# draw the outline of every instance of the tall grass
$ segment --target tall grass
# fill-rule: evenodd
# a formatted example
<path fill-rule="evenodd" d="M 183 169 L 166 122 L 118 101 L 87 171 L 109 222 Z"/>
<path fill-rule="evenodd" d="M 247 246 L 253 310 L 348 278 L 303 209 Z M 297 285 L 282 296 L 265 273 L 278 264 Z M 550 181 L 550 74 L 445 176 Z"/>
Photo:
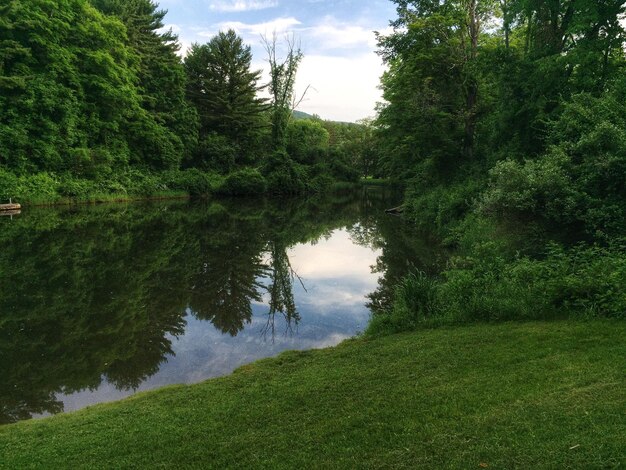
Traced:
<path fill-rule="evenodd" d="M 417 271 L 408 275 L 396 288 L 393 306 L 387 311 L 376 313 L 367 331 L 372 334 L 384 334 L 446 324 L 460 324 L 517 320 L 543 320 L 559 318 L 626 318 L 626 240 L 622 239 L 606 247 L 582 244 L 569 248 L 554 243 L 549 245 L 541 259 L 519 256 L 511 260 L 506 258 L 490 242 L 479 248 L 470 256 L 455 259 L 436 279 Z"/>

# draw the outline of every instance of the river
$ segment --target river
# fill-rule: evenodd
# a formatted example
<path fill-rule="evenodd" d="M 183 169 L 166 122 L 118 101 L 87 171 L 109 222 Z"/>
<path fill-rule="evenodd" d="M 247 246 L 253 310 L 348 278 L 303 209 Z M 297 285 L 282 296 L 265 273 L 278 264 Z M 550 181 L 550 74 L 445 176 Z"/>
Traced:
<path fill-rule="evenodd" d="M 74 410 L 171 384 L 190 384 L 232 372 L 236 367 L 286 350 L 330 347 L 365 330 L 373 307 L 383 308 L 388 304 L 394 282 L 413 266 L 426 271 L 437 269 L 444 255 L 432 240 L 417 235 L 401 218 L 385 214 L 383 210 L 398 203 L 398 195 L 388 190 L 372 188 L 329 196 L 300 199 L 214 199 L 206 201 L 175 201 L 27 209 L 17 216 L 0 219 L 0 424 Z"/>

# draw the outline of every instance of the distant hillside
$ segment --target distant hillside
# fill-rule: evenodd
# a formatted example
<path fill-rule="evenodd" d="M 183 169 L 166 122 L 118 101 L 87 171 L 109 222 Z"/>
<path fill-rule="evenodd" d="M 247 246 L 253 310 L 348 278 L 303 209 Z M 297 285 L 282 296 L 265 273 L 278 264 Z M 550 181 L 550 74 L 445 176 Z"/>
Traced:
<path fill-rule="evenodd" d="M 302 111 L 294 110 L 292 114 L 293 118 L 297 120 L 306 119 L 320 119 L 319 116 L 313 115 L 307 113 Z"/>
<path fill-rule="evenodd" d="M 311 119 L 320 120 L 333 123 L 340 124 L 359 126 L 359 124 L 351 122 L 326 120 L 322 119 L 319 115 L 313 115 L 302 111 L 294 110 L 292 114 L 293 119 L 298 120 Z"/>

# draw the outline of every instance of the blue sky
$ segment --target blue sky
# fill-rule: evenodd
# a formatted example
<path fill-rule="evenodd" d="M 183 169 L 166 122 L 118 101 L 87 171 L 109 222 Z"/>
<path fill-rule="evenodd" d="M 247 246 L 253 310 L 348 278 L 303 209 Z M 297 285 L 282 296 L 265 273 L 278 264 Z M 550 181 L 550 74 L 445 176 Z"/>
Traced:
<path fill-rule="evenodd" d="M 298 73 L 297 88 L 300 94 L 307 86 L 311 87 L 299 109 L 306 112 L 317 114 L 326 119 L 352 121 L 373 116 L 376 102 L 380 100 L 379 79 L 383 69 L 380 59 L 374 52 L 376 48 L 374 31 L 387 32 L 389 22 L 395 15 L 394 4 L 387 0 L 166 0 L 158 2 L 162 9 L 169 10 L 164 22 L 179 36 L 184 50 L 193 42 L 205 43 L 220 30 L 233 29 L 252 47 L 254 58 L 254 68 L 266 69 L 265 54 L 261 44 L 261 35 L 271 35 L 275 30 L 279 40 L 292 33 L 298 38 L 305 56 Z"/>

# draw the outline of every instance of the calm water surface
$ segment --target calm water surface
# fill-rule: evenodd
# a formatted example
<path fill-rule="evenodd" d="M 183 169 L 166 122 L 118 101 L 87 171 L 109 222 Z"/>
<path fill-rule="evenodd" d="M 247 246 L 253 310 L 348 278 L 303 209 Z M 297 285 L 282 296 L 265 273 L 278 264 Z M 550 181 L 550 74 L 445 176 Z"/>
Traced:
<path fill-rule="evenodd" d="M 365 190 L 327 198 L 276 200 L 214 200 L 206 202 L 178 202 L 28 210 L 15 218 L 0 217 L 0 424 L 72 410 L 170 384 L 194 383 L 230 372 L 239 366 L 290 349 L 306 349 L 332 346 L 366 328 L 371 308 L 388 304 L 391 284 L 413 265 L 424 270 L 434 269 L 443 257 L 432 242 L 415 236 L 400 218 L 384 215 L 384 209 L 397 203 L 397 198 L 381 190 Z"/>

